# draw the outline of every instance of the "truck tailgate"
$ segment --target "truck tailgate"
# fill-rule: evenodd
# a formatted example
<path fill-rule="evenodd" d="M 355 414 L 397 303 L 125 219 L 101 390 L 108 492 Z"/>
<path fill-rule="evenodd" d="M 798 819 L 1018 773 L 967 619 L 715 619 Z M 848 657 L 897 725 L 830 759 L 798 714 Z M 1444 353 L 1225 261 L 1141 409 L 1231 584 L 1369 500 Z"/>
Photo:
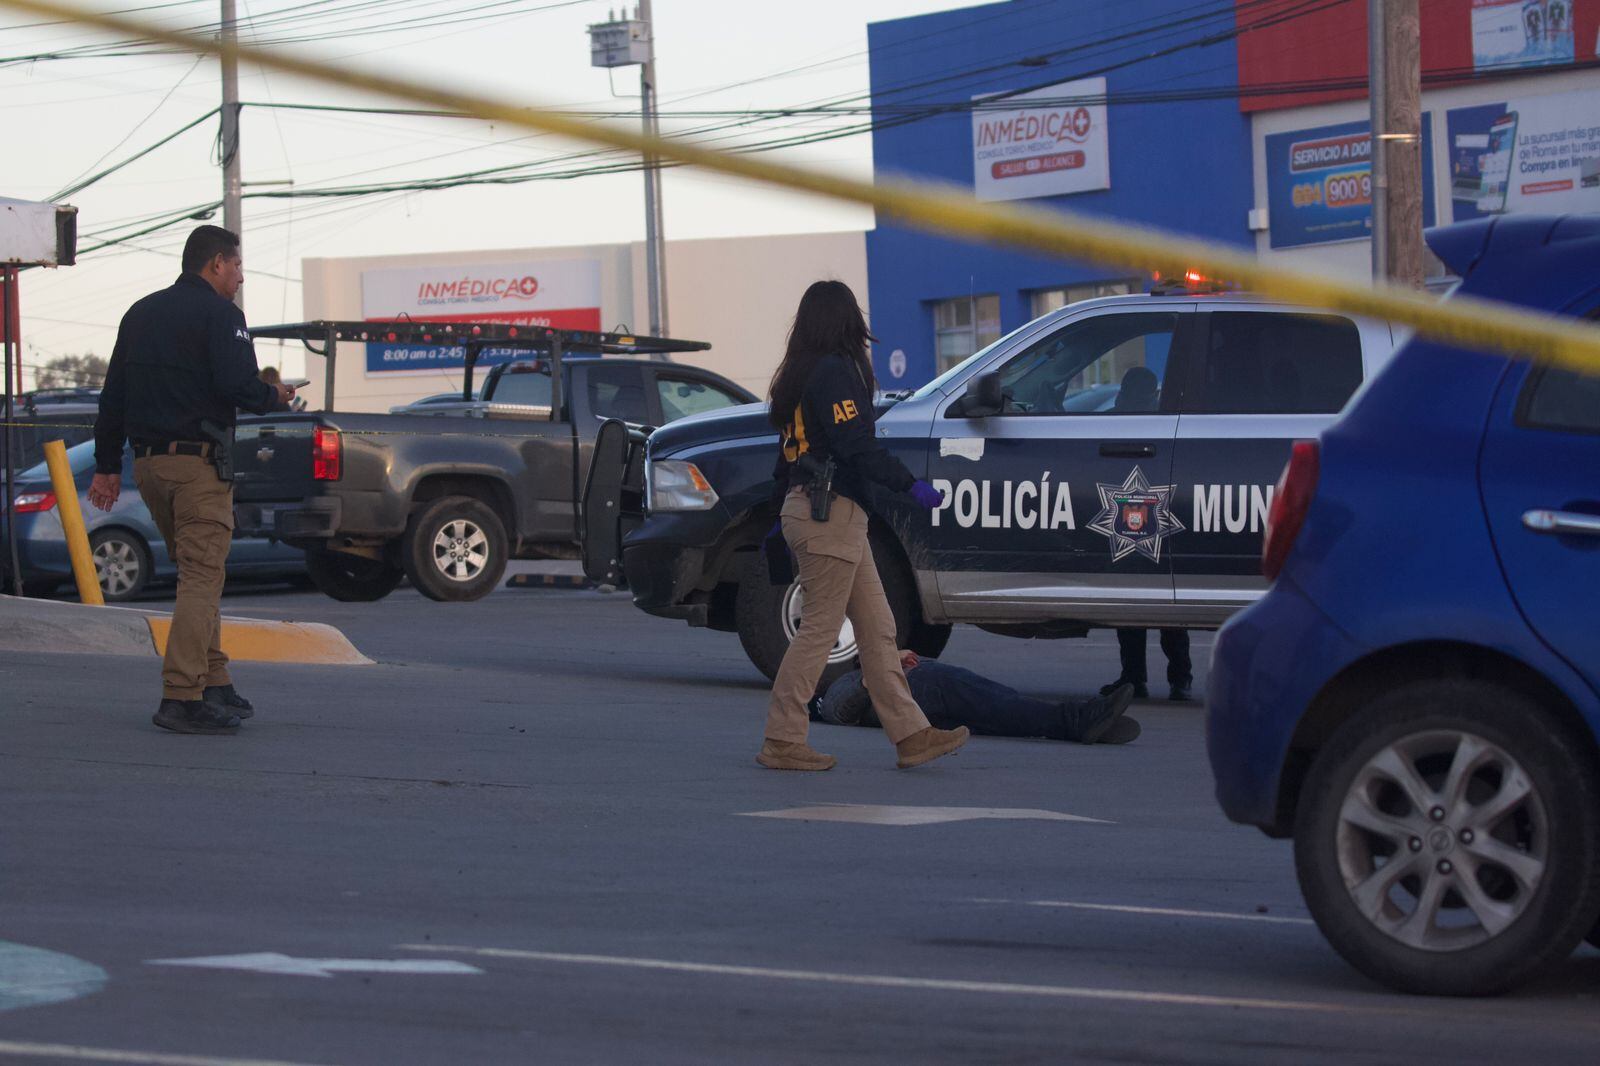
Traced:
<path fill-rule="evenodd" d="M 309 417 L 241 421 L 236 428 L 234 458 L 236 498 L 242 501 L 287 500 L 303 498 L 317 488 L 313 476 L 313 439 L 320 420 L 313 416 Z"/>

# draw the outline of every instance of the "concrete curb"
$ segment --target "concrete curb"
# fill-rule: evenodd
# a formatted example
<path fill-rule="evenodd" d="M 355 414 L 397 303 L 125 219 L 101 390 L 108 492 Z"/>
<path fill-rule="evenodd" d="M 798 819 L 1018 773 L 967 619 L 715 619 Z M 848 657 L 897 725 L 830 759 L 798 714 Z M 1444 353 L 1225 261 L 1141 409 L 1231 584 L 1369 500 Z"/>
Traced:
<path fill-rule="evenodd" d="M 171 619 L 169 613 L 0 596 L 0 652 L 159 656 L 163 654 Z M 367 665 L 373 664 L 337 628 L 322 624 L 223 617 L 222 648 L 234 661 L 318 664 Z"/>

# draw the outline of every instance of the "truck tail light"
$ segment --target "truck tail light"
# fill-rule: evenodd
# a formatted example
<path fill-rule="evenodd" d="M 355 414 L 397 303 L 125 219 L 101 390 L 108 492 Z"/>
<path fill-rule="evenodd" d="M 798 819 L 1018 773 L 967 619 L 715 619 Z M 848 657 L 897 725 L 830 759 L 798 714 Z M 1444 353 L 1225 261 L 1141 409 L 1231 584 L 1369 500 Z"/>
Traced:
<path fill-rule="evenodd" d="M 1270 580 L 1275 580 L 1281 571 L 1304 523 L 1318 482 L 1320 463 L 1319 447 L 1316 441 L 1300 441 L 1293 445 L 1291 456 L 1277 485 L 1267 521 L 1262 560 L 1262 573 Z"/>
<path fill-rule="evenodd" d="M 342 475 L 342 440 L 340 432 L 320 426 L 315 426 L 313 434 L 313 476 L 315 480 L 338 481 Z"/>
<path fill-rule="evenodd" d="M 19 494 L 14 501 L 14 511 L 18 514 L 40 513 L 50 510 L 56 506 L 57 498 L 54 492 L 47 491 L 43 492 Z"/>

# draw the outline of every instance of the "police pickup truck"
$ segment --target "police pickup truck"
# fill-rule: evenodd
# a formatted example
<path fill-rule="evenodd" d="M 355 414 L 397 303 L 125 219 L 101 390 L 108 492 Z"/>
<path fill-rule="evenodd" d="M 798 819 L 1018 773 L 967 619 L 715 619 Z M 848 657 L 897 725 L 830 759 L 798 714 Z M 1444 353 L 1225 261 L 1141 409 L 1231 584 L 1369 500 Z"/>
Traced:
<path fill-rule="evenodd" d="M 929 656 L 941 651 L 955 622 L 1017 637 L 1075 637 L 1095 627 L 1215 628 L 1264 591 L 1259 559 L 1273 489 L 1296 439 L 1315 437 L 1394 350 L 1390 325 L 1275 303 L 1240 293 L 1158 290 L 1071 304 L 1021 327 L 899 401 L 880 405 L 876 433 L 888 449 L 944 493 L 944 503 L 930 514 L 886 492 L 874 508 L 870 538 L 903 646 Z M 628 585 L 636 605 L 650 614 L 738 634 L 750 660 L 773 677 L 800 618 L 801 588 L 772 586 L 759 548 L 772 523 L 771 470 L 778 441 L 760 405 L 684 419 L 647 436 L 616 423 L 602 427 L 585 501 L 585 568 L 593 579 Z M 822 683 L 844 670 L 856 651 L 847 621 Z"/>
<path fill-rule="evenodd" d="M 595 432 L 606 418 L 657 425 L 692 412 L 745 404 L 754 396 L 731 381 L 697 367 L 612 356 L 704 350 L 704 342 L 490 324 L 379 323 L 314 323 L 255 329 L 255 337 L 319 338 L 326 353 L 342 340 L 405 346 L 410 342 L 465 349 L 465 397 L 473 396 L 472 368 L 483 351 L 513 359 L 492 368 L 480 401 L 428 406 L 428 413 L 370 414 L 323 411 L 241 419 L 234 441 L 237 535 L 273 538 L 305 550 L 307 570 L 318 588 L 338 600 L 371 602 L 388 594 L 406 576 L 422 594 L 437 600 L 476 600 L 496 587 L 509 558 L 572 558 L 578 547 L 578 491 L 587 473 Z"/>

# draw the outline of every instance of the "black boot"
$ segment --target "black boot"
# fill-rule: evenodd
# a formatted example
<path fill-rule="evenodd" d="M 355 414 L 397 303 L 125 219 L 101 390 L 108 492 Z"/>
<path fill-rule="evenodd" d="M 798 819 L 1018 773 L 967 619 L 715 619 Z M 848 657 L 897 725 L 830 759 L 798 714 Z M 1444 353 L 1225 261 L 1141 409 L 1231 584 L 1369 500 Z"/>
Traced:
<path fill-rule="evenodd" d="M 1109 727 L 1100 737 L 1097 743 L 1105 745 L 1110 744 L 1119 745 L 1129 743 L 1141 736 L 1142 728 L 1138 721 L 1130 716 L 1124 715 L 1112 721 Z"/>
<path fill-rule="evenodd" d="M 1132 687 L 1132 698 L 1139 699 L 1145 699 L 1149 697 L 1147 683 L 1131 681 L 1120 676 L 1116 681 L 1103 686 L 1099 689 L 1101 696 L 1108 696 L 1124 685 Z"/>
<path fill-rule="evenodd" d="M 252 717 L 254 712 L 253 704 L 238 692 L 231 683 L 223 686 L 209 686 L 204 689 L 202 699 L 207 703 L 223 711 L 244 719 Z"/>
<path fill-rule="evenodd" d="M 236 715 L 200 700 L 187 700 L 163 699 L 152 720 L 156 726 L 175 732 L 193 734 L 231 734 L 237 732 L 240 722 Z"/>
<path fill-rule="evenodd" d="M 1066 740 L 1087 744 L 1095 744 L 1127 709 L 1133 698 L 1134 688 L 1131 684 L 1125 683 L 1113 687 L 1108 695 L 1093 697 L 1074 706 L 1070 702 L 1063 705 L 1062 713 Z"/>

